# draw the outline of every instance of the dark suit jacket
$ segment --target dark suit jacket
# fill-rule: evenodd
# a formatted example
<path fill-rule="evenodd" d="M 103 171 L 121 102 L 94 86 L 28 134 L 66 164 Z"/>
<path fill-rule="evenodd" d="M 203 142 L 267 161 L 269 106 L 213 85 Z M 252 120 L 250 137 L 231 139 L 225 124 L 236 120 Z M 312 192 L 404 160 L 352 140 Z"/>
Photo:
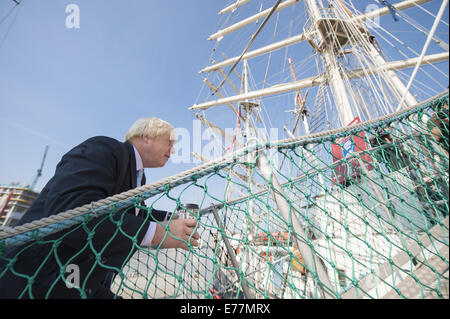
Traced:
<path fill-rule="evenodd" d="M 89 298 L 110 298 L 114 297 L 109 288 L 114 274 L 120 271 L 141 243 L 151 221 L 164 219 L 167 212 L 154 210 L 150 214 L 145 210 L 141 210 L 139 215 L 135 217 L 135 208 L 131 207 L 100 217 L 94 218 L 86 223 L 80 224 L 29 244 L 11 249 L 5 254 L 8 258 L 17 257 L 13 264 L 8 267 L 8 271 L 2 275 L 2 270 L 7 266 L 5 261 L 0 267 L 0 298 L 80 298 L 81 296 Z M 64 155 L 56 168 L 55 173 L 19 223 L 23 224 L 90 203 L 136 187 L 136 161 L 133 146 L 127 142 L 123 143 L 109 137 L 93 137 L 80 144 Z M 69 264 L 78 266 L 80 270 L 80 288 L 67 288 L 64 276 L 64 272 Z"/>

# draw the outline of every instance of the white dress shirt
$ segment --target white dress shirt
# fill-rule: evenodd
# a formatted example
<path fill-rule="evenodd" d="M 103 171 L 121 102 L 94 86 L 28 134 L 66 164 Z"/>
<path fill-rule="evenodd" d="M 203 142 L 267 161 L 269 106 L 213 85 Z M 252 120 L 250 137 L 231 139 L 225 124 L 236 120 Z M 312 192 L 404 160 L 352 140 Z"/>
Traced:
<path fill-rule="evenodd" d="M 141 243 L 141 246 L 150 246 L 154 236 L 156 229 L 156 223 L 154 222 L 150 222 L 148 229 Z M 140 155 L 136 148 L 133 145 L 136 161 L 136 166 L 137 172 L 144 169 L 143 167 L 143 163 Z M 140 209 L 136 208 L 136 215 L 138 215 L 139 210 Z M 142 185 L 137 185 L 138 187 Z"/>

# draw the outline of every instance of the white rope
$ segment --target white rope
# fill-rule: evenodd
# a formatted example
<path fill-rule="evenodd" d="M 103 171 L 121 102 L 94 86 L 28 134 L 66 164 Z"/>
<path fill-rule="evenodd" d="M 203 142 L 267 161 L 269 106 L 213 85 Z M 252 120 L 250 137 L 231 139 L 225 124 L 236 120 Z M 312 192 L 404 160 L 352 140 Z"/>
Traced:
<path fill-rule="evenodd" d="M 430 44 L 434 34 L 441 19 L 444 13 L 448 3 L 448 0 L 443 0 L 443 1 L 437 16 L 431 29 L 426 41 L 420 57 L 418 61 L 412 74 L 408 84 L 396 110 L 397 111 L 399 111 L 402 107 L 402 105 L 406 96 L 407 95 L 417 73 L 419 68 L 421 65 L 427 51 L 429 44 Z"/>

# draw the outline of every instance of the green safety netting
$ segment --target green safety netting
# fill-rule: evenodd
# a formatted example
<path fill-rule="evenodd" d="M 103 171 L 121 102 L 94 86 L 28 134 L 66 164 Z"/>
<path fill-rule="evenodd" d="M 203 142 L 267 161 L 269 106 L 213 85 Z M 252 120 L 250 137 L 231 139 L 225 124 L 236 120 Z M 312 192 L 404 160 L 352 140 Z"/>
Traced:
<path fill-rule="evenodd" d="M 90 254 L 95 261 L 90 272 L 95 273 L 97 267 L 110 268 L 116 273 L 111 286 L 112 293 L 125 298 L 448 298 L 449 235 L 448 216 L 448 91 L 417 106 L 373 121 L 346 128 L 295 139 L 251 145 L 242 151 L 165 180 L 139 188 L 139 194 L 109 205 L 92 205 L 81 214 L 44 223 L 31 229 L 4 230 L 0 231 L 0 279 L 9 271 L 28 282 L 19 297 L 26 298 L 33 297 L 33 282 L 46 269 L 37 263 L 33 273 L 21 274 L 16 264 L 17 256 L 38 245 L 47 245 L 51 248 L 47 257 L 59 265 L 60 275 L 48 287 L 44 297 L 51 297 L 57 281 L 67 281 L 79 254 Z M 166 209 L 196 218 L 201 240 L 199 248 L 189 245 L 189 250 L 141 247 L 136 236 L 125 235 L 132 243 L 128 261 L 119 268 L 109 266 L 102 258 L 102 249 L 90 243 L 89 232 L 100 231 L 104 221 L 116 222 L 118 230 L 111 235 L 111 242 L 122 233 L 120 218 L 113 218 L 126 205 L 131 213 L 146 200 L 149 217 L 152 207 Z M 88 233 L 86 244 L 70 256 L 57 249 L 69 232 L 61 229 L 74 229 L 74 224 Z M 72 287 L 82 297 L 88 297 L 86 290 L 89 273 Z M 98 223 L 93 229 L 86 226 L 88 222 L 97 219 Z M 198 204 L 198 210 L 186 203 Z M 16 255 L 7 254 L 14 247 Z"/>

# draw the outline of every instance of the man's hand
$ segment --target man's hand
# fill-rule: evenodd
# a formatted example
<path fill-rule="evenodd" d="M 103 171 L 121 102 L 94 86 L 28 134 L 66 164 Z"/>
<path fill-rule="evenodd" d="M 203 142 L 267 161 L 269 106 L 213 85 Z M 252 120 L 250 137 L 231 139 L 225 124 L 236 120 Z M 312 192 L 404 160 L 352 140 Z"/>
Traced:
<path fill-rule="evenodd" d="M 198 232 L 194 230 L 197 223 L 197 219 L 173 219 L 169 222 L 164 222 L 160 224 L 157 224 L 155 234 L 152 241 L 152 247 L 169 248 L 181 248 L 185 250 L 189 250 L 187 243 L 190 240 L 191 245 L 198 246 L 198 241 L 200 237 Z M 169 231 L 166 234 L 166 228 Z"/>

